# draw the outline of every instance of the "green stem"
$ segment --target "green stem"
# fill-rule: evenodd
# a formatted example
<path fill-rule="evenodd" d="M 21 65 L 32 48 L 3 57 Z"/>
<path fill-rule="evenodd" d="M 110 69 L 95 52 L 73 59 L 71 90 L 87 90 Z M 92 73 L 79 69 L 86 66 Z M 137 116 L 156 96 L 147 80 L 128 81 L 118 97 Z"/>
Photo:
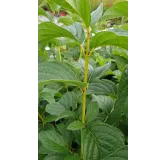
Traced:
<path fill-rule="evenodd" d="M 83 49 L 82 45 L 80 45 L 80 59 L 82 57 Z"/>
<path fill-rule="evenodd" d="M 60 47 L 58 47 L 58 52 L 59 62 L 63 61 L 61 60 L 61 56 Z"/>
<path fill-rule="evenodd" d="M 85 62 L 84 77 L 84 82 L 87 83 L 88 77 L 88 71 L 89 55 L 90 39 L 90 33 L 89 28 L 86 29 L 87 33 L 87 40 L 86 49 L 85 58 Z M 86 104 L 86 100 L 87 86 L 83 88 L 82 103 L 82 122 L 85 126 L 85 118 Z M 82 132 L 81 134 L 81 157 L 83 160 L 83 152 L 82 137 Z"/>
<path fill-rule="evenodd" d="M 52 18 L 53 24 L 55 22 L 55 18 L 54 15 L 55 17 L 55 12 L 53 10 L 52 15 L 53 20 Z"/>
<path fill-rule="evenodd" d="M 38 111 L 38 115 L 41 120 L 41 121 L 44 126 L 44 120 L 40 113 Z"/>

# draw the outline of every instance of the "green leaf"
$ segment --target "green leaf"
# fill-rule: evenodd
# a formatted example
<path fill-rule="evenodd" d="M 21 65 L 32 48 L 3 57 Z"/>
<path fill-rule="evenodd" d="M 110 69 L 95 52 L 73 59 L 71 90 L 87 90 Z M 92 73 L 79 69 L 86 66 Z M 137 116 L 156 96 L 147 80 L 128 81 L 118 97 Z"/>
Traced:
<path fill-rule="evenodd" d="M 128 63 L 128 60 L 125 58 L 121 56 L 114 56 L 114 58 L 118 67 L 118 69 L 122 72 L 125 68 Z"/>
<path fill-rule="evenodd" d="M 38 26 L 38 39 L 39 43 L 41 41 L 49 41 L 54 38 L 63 37 L 71 38 L 72 39 L 76 41 L 78 40 L 73 36 L 73 34 L 72 33 L 63 28 L 58 26 L 55 24 L 51 22 L 42 22 L 44 23 L 40 23 Z"/>
<path fill-rule="evenodd" d="M 122 116 L 122 113 L 123 109 L 126 113 L 127 116 L 128 104 L 126 103 L 128 103 L 127 99 L 128 101 L 128 67 L 125 67 L 127 68 L 123 71 L 120 82 L 119 81 L 118 91 L 117 93 L 118 97 L 115 103 L 114 110 L 110 115 L 109 119 L 108 120 L 110 124 L 114 123 L 120 120 L 121 114 Z"/>
<path fill-rule="evenodd" d="M 61 7 L 60 6 L 56 4 L 55 0 L 48 0 L 48 3 L 51 9 L 51 11 L 56 12 L 54 11 L 58 11 Z"/>
<path fill-rule="evenodd" d="M 121 36 L 128 36 L 128 31 L 120 28 L 115 28 L 107 30 L 107 31 L 113 32 L 118 35 Z"/>
<path fill-rule="evenodd" d="M 48 122 L 52 122 L 56 120 L 57 118 L 57 116 L 55 115 L 50 115 L 46 116 L 45 120 L 46 124 Z"/>
<path fill-rule="evenodd" d="M 100 19 L 102 15 L 103 11 L 103 3 L 101 3 L 97 9 L 91 13 L 91 25 L 93 25 L 97 23 Z"/>
<path fill-rule="evenodd" d="M 115 19 L 113 18 L 124 17 L 128 17 L 128 1 L 122 1 L 124 2 L 120 2 L 114 5 L 106 10 L 102 17 L 102 20 Z"/>
<path fill-rule="evenodd" d="M 117 49 L 112 49 L 112 55 L 124 57 L 124 58 L 128 59 L 128 55 L 127 51 L 122 49 L 116 48 Z"/>
<path fill-rule="evenodd" d="M 47 155 L 38 154 L 38 160 L 44 160 L 44 159 Z"/>
<path fill-rule="evenodd" d="M 54 152 L 47 149 L 43 146 L 40 146 L 38 150 L 38 153 L 41 154 L 53 154 Z M 39 140 L 39 142 L 40 142 L 40 141 Z"/>
<path fill-rule="evenodd" d="M 83 128 L 82 135 L 83 151 L 83 155 L 84 159 L 89 160 L 101 160 L 101 159 L 106 157 L 113 153 L 119 148 L 125 145 L 121 137 L 117 131 L 111 126 L 104 123 L 95 123 L 91 125 L 84 129 Z"/>
<path fill-rule="evenodd" d="M 85 40 L 85 33 L 83 28 L 81 24 L 77 22 L 75 23 L 74 24 L 70 26 L 66 26 L 65 29 L 71 32 L 77 40 L 78 42 L 82 44 Z"/>
<path fill-rule="evenodd" d="M 53 124 L 49 123 L 48 123 L 44 124 L 44 126 L 43 130 L 46 130 L 44 131 L 49 130 L 55 130 L 55 126 L 54 128 Z"/>
<path fill-rule="evenodd" d="M 111 97 L 103 95 L 92 95 L 92 100 L 97 102 L 100 109 L 101 108 L 105 113 L 109 114 L 113 109 L 114 103 L 114 101 Z"/>
<path fill-rule="evenodd" d="M 73 22 L 71 18 L 72 17 L 69 17 L 68 15 L 64 17 L 60 17 L 58 20 L 58 23 L 62 23 L 67 26 L 70 25 L 74 24 L 73 23 Z"/>
<path fill-rule="evenodd" d="M 63 87 L 63 85 L 61 84 L 54 84 L 56 83 L 48 85 L 47 86 L 43 88 L 42 92 L 46 92 L 49 93 L 54 96 L 54 95 L 60 91 Z"/>
<path fill-rule="evenodd" d="M 56 131 L 52 130 L 46 130 L 48 131 L 44 131 L 40 132 L 38 138 L 39 138 L 39 142 L 40 140 L 45 148 L 58 154 L 65 154 L 69 153 L 69 150 L 67 149 L 67 145 L 63 139 L 61 135 L 59 135 Z"/>
<path fill-rule="evenodd" d="M 77 100 L 78 97 L 77 97 L 76 93 L 75 93 L 71 91 L 64 93 L 61 98 L 58 102 L 62 105 L 67 109 L 70 109 L 71 106 L 74 110 L 76 108 Z"/>
<path fill-rule="evenodd" d="M 40 93 L 39 97 L 40 95 L 40 99 L 48 101 L 50 103 L 54 103 L 55 101 L 54 97 L 51 93 L 47 92 L 44 92 Z"/>
<path fill-rule="evenodd" d="M 47 62 L 39 64 L 38 69 L 38 77 L 39 85 L 43 85 L 55 83 L 61 83 L 67 86 L 67 85 L 83 87 L 87 85 L 85 84 L 87 83 L 81 82 L 80 78 L 79 71 L 77 70 L 72 66 L 67 63 L 50 62 Z"/>
<path fill-rule="evenodd" d="M 47 14 L 44 9 L 43 9 L 40 7 L 38 7 L 38 16 L 44 16 L 49 19 Z"/>
<path fill-rule="evenodd" d="M 128 48 L 128 37 L 124 36 L 119 36 L 116 34 L 112 32 L 106 31 L 102 31 L 98 33 L 93 37 L 92 36 L 91 48 L 95 48 L 103 46 L 116 46 L 127 50 Z"/>
<path fill-rule="evenodd" d="M 71 122 L 67 128 L 69 130 L 78 130 L 84 128 L 84 124 L 80 121 L 76 120 L 78 121 L 73 121 L 72 124 Z"/>
<path fill-rule="evenodd" d="M 54 0 L 56 4 L 57 4 L 63 8 L 68 10 L 69 11 L 73 13 L 78 13 L 68 1 L 69 0 Z"/>
<path fill-rule="evenodd" d="M 112 154 L 102 160 L 128 160 L 128 146 L 124 146 L 120 148 Z"/>
<path fill-rule="evenodd" d="M 53 43 L 51 44 L 56 46 L 54 47 L 58 47 L 68 45 L 75 44 L 73 45 L 77 45 L 79 44 L 75 41 L 71 39 L 64 37 L 60 37 L 62 38 L 55 38 L 50 41 L 50 43 Z"/>
<path fill-rule="evenodd" d="M 80 160 L 79 155 L 77 154 L 73 154 L 75 155 L 70 155 L 64 158 L 64 160 Z"/>
<path fill-rule="evenodd" d="M 103 66 L 102 66 L 95 68 L 91 75 L 90 74 L 89 78 L 90 76 L 89 81 L 93 81 L 94 79 L 101 78 L 103 75 L 104 77 L 104 75 L 108 70 L 110 67 L 111 63 L 109 63 L 111 62 L 107 63 Z"/>
<path fill-rule="evenodd" d="M 67 127 L 71 121 L 70 119 L 69 122 L 68 120 L 65 124 L 65 122 L 57 124 L 56 126 L 58 130 L 67 144 L 68 144 L 69 148 L 70 148 L 71 145 L 72 147 L 73 136 L 72 131 L 68 130 L 67 131 Z"/>
<path fill-rule="evenodd" d="M 66 108 L 59 103 L 57 102 L 51 104 L 47 104 L 45 111 L 50 114 L 53 115 L 54 115 L 58 116 L 64 112 L 68 111 L 67 110 Z"/>
<path fill-rule="evenodd" d="M 89 83 L 87 92 L 88 96 L 89 94 L 104 95 L 115 95 L 117 91 L 117 89 L 116 84 L 115 84 L 111 81 L 104 79 L 100 80 L 95 80 L 90 83 Z"/>
<path fill-rule="evenodd" d="M 64 160 L 64 156 L 57 155 L 51 154 L 49 155 L 47 155 L 44 160 Z"/>
<path fill-rule="evenodd" d="M 86 122 L 88 123 L 94 120 L 97 116 L 99 112 L 99 107 L 97 102 L 92 102 L 90 103 L 89 103 L 87 107 L 86 118 Z"/>
<path fill-rule="evenodd" d="M 77 116 L 75 112 L 70 111 L 66 111 L 62 113 L 57 117 L 56 121 L 57 121 L 63 118 L 75 118 Z"/>
<path fill-rule="evenodd" d="M 89 28 L 90 22 L 90 9 L 91 11 L 90 5 L 90 1 L 88 0 L 62 0 L 64 1 L 60 0 L 55 0 L 55 2 L 63 8 L 68 10 L 72 12 L 72 13 L 76 13 L 77 14 L 81 17 L 84 22 L 87 28 L 88 26 Z"/>

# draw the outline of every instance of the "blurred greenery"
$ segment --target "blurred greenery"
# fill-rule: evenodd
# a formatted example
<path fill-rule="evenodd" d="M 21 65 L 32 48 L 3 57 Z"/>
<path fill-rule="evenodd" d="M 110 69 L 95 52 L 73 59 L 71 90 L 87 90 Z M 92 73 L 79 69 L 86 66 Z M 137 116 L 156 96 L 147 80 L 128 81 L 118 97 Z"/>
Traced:
<path fill-rule="evenodd" d="M 91 9 L 94 10 L 98 7 L 96 6 L 99 6 L 100 3 L 103 2 L 104 5 L 104 9 L 106 9 L 110 6 L 122 1 L 127 1 L 125 0 L 90 0 L 91 2 Z M 44 7 L 46 5 L 48 0 L 38 0 L 38 5 L 44 4 Z"/>

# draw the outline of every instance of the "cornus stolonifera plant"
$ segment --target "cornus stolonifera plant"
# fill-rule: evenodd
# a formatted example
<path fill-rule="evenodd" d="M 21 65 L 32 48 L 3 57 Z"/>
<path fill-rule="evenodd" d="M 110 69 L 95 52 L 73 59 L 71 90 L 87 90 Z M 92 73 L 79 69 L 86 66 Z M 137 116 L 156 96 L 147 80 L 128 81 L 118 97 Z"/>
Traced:
<path fill-rule="evenodd" d="M 128 66 L 128 23 L 128 1 L 120 2 L 105 8 L 102 2 L 96 9 L 92 10 L 90 0 L 48 0 L 42 2 L 38 9 L 39 20 L 38 31 L 38 91 L 39 95 L 38 106 L 38 159 L 43 160 L 128 160 Z"/>

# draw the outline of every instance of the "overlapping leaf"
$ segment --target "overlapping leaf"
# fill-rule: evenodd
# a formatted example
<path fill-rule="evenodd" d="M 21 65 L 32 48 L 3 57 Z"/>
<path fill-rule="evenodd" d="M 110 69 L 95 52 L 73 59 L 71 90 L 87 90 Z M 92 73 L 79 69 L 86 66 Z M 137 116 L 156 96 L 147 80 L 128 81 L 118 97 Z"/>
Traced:
<path fill-rule="evenodd" d="M 102 15 L 103 11 L 103 3 L 101 3 L 97 9 L 91 13 L 91 25 L 93 25 L 99 21 Z"/>
<path fill-rule="evenodd" d="M 120 134 L 111 126 L 104 123 L 95 123 L 91 125 L 84 129 L 83 129 L 82 133 L 83 137 L 82 141 L 83 145 L 83 154 L 84 159 L 89 160 L 100 160 L 108 156 L 113 153 L 119 148 L 125 145 L 122 138 Z"/>
<path fill-rule="evenodd" d="M 126 67 L 127 68 L 123 71 L 120 82 L 119 83 L 118 90 L 117 95 L 118 93 L 118 97 L 115 103 L 114 110 L 111 114 L 108 120 L 110 124 L 117 122 L 120 118 L 122 114 L 122 110 L 124 113 L 125 111 L 127 116 L 128 106 L 128 68 Z"/>
<path fill-rule="evenodd" d="M 89 81 L 93 81 L 95 79 L 101 78 L 103 75 L 104 77 L 104 75 L 106 72 L 110 67 L 111 63 L 109 63 L 111 62 L 107 63 L 103 66 L 102 66 L 95 68 L 89 77 Z"/>
<path fill-rule="evenodd" d="M 89 103 L 87 107 L 86 115 L 85 119 L 86 117 L 86 122 L 88 123 L 92 121 L 96 118 L 99 113 L 99 107 L 97 102 L 93 102 L 93 101 Z"/>
<path fill-rule="evenodd" d="M 90 83 L 89 82 L 87 94 L 91 94 L 102 95 L 115 95 L 117 90 L 116 84 L 115 84 L 111 81 L 104 79 L 100 80 L 95 80 Z"/>
<path fill-rule="evenodd" d="M 120 2 L 114 5 L 106 10 L 102 17 L 102 20 L 106 20 L 120 17 L 128 17 L 128 1 L 122 1 L 124 2 Z"/>
<path fill-rule="evenodd" d="M 49 155 L 48 155 L 43 159 L 46 160 L 64 160 L 64 156 L 57 155 L 51 154 Z"/>
<path fill-rule="evenodd" d="M 82 87 L 86 85 L 85 83 L 81 82 L 79 75 L 79 71 L 77 70 L 72 66 L 67 63 L 50 62 L 47 62 L 39 64 L 38 69 L 38 77 L 39 85 L 44 85 L 54 83 L 61 83 L 65 85 L 79 86 Z"/>
<path fill-rule="evenodd" d="M 64 1 L 60 0 L 55 0 L 56 3 L 65 9 L 66 9 L 72 12 L 73 13 L 75 13 L 79 15 L 82 19 L 87 27 L 89 27 L 90 23 L 90 1 L 88 0 L 62 0 Z"/>
<path fill-rule="evenodd" d="M 58 154 L 65 154 L 69 153 L 69 149 L 68 151 L 67 146 L 61 135 L 59 135 L 56 131 L 52 130 L 46 130 L 48 131 L 44 131 L 40 132 L 38 138 L 39 138 L 39 142 L 40 140 L 45 148 Z"/>
<path fill-rule="evenodd" d="M 74 109 L 76 108 L 77 100 L 78 102 L 77 98 L 78 98 L 76 94 L 77 93 L 71 92 L 70 91 L 65 93 L 64 93 L 59 101 L 59 103 L 65 107 L 66 109 L 70 109 L 70 107 Z"/>
<path fill-rule="evenodd" d="M 54 102 L 56 103 L 48 104 L 46 107 L 46 112 L 50 113 L 49 114 L 58 116 L 64 112 L 68 111 L 66 108 L 59 103 L 58 102 Z"/>
<path fill-rule="evenodd" d="M 97 102 L 100 109 L 101 108 L 105 113 L 109 114 L 113 109 L 114 104 L 114 100 L 109 96 L 103 95 L 92 95 L 92 100 Z"/>
<path fill-rule="evenodd" d="M 76 41 L 77 41 L 77 40 L 72 33 L 67 30 L 63 28 L 58 26 L 55 24 L 51 22 L 42 22 L 44 23 L 40 23 L 38 27 L 38 39 L 39 43 L 41 41 L 49 41 L 54 38 L 63 37 L 71 38 L 72 39 Z"/>
<path fill-rule="evenodd" d="M 112 32 L 107 31 L 103 31 L 98 33 L 93 37 L 92 36 L 91 47 L 91 48 L 95 48 L 103 46 L 116 46 L 127 50 L 128 48 L 128 37 L 126 36 L 120 36 Z"/>
<path fill-rule="evenodd" d="M 112 154 L 102 160 L 128 160 L 128 146 L 125 146 L 120 148 Z"/>

